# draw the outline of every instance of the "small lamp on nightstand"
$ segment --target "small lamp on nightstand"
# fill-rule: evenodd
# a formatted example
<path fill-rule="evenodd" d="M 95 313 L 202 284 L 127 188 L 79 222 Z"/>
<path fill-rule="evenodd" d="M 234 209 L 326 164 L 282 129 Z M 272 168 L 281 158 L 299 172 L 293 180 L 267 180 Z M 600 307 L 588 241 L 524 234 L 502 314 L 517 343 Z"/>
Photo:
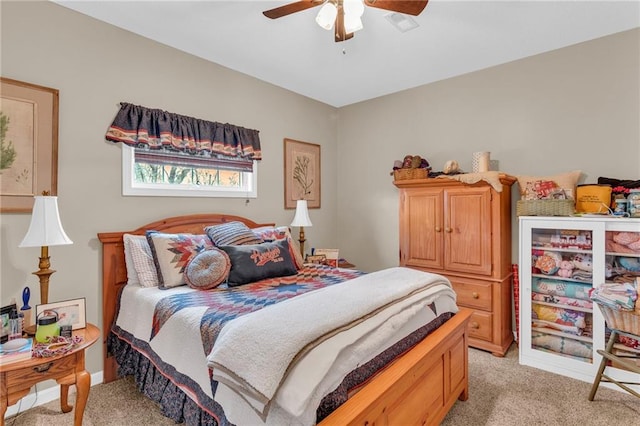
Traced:
<path fill-rule="evenodd" d="M 294 218 L 290 226 L 296 226 L 300 227 L 299 234 L 300 251 L 303 258 L 304 258 L 304 241 L 305 243 L 304 227 L 311 227 L 312 225 L 308 212 L 307 204 L 307 200 L 297 200 L 296 206 L 296 210 Z"/>
<path fill-rule="evenodd" d="M 42 196 L 34 196 L 35 200 L 30 225 L 26 235 L 18 247 L 41 247 L 41 254 L 39 260 L 39 270 L 32 273 L 38 276 L 40 283 L 40 304 L 48 304 L 48 289 L 50 276 L 56 271 L 50 268 L 50 258 L 48 254 L 48 246 L 65 245 L 73 243 L 66 234 L 62 227 L 58 210 L 57 197 L 48 195 L 48 191 L 44 191 Z"/>

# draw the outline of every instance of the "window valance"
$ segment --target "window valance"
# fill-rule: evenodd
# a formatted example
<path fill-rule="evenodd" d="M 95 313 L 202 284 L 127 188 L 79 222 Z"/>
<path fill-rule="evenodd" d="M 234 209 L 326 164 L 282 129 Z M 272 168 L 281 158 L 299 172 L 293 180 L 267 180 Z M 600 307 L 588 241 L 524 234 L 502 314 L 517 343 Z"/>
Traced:
<path fill-rule="evenodd" d="M 139 149 L 158 150 L 191 154 L 196 156 L 211 157 L 216 158 L 221 156 L 239 158 L 247 160 L 261 160 L 261 150 L 259 136 L 259 131 L 236 126 L 226 123 L 213 122 L 168 112 L 158 109 L 152 109 L 128 103 L 121 103 L 121 107 L 106 134 L 106 140 L 113 142 L 121 142 Z"/>

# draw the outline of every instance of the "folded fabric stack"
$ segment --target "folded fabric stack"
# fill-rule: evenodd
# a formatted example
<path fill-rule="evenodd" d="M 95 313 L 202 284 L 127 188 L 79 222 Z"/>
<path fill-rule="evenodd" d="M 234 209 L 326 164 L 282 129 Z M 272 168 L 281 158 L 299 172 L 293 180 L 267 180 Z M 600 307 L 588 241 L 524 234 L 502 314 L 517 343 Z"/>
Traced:
<path fill-rule="evenodd" d="M 635 310 L 635 303 L 638 298 L 638 292 L 634 285 L 630 283 L 605 283 L 591 290 L 590 295 L 591 300 L 613 309 L 628 310 Z"/>

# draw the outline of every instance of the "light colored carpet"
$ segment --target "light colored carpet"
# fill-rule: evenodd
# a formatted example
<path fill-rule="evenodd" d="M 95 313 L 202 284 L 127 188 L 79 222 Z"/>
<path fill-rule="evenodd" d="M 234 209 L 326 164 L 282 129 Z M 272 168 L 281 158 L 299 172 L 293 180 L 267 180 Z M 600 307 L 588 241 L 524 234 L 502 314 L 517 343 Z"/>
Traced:
<path fill-rule="evenodd" d="M 505 358 L 497 358 L 486 352 L 470 349 L 469 360 L 470 390 L 469 399 L 464 402 L 458 401 L 444 420 L 443 425 L 481 425 L 510 426 L 519 425 L 571 426 L 604 425 L 628 426 L 640 424 L 640 400 L 628 394 L 600 387 L 593 402 L 586 400 L 592 385 L 518 364 L 517 346 L 513 345 Z M 107 384 L 92 386 L 84 417 L 83 426 L 113 426 L 144 425 L 154 426 L 175 425 L 173 421 L 163 417 L 157 405 L 139 393 L 132 380 L 128 378 Z M 7 420 L 6 426 L 68 426 L 73 424 L 73 413 L 61 414 L 58 400 L 33 408 Z"/>

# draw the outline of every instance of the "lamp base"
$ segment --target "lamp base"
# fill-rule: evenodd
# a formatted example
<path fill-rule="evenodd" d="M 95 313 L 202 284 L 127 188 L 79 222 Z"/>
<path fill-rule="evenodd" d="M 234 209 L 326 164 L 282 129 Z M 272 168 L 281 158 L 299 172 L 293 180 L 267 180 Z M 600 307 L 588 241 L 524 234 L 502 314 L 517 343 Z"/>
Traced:
<path fill-rule="evenodd" d="M 30 336 L 34 336 L 36 332 L 36 326 L 35 324 L 27 327 L 23 330 L 24 332 L 25 333 Z"/>

